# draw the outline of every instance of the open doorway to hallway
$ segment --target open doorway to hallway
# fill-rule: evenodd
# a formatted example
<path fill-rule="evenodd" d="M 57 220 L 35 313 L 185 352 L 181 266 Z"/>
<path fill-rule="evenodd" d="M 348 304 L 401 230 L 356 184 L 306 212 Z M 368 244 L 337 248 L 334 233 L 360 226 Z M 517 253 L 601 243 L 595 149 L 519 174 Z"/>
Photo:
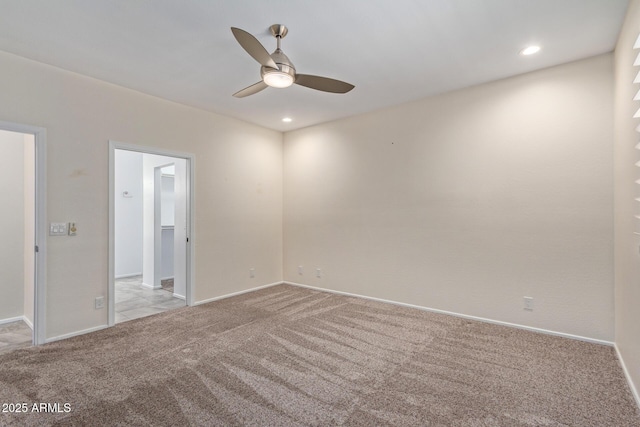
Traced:
<path fill-rule="evenodd" d="M 3 201 L 3 207 L 0 211 L 0 271 L 0 353 L 32 345 L 33 340 L 35 297 L 35 230 L 36 226 L 35 193 L 35 135 L 0 129 L 0 148 L 2 152 L 0 159 L 0 197 Z"/>
<path fill-rule="evenodd" d="M 112 212 L 113 220 L 113 311 L 110 307 L 110 324 L 123 322 L 185 306 L 187 302 L 188 281 L 188 232 L 190 181 L 187 176 L 190 166 L 188 159 L 114 147 L 113 152 Z"/>

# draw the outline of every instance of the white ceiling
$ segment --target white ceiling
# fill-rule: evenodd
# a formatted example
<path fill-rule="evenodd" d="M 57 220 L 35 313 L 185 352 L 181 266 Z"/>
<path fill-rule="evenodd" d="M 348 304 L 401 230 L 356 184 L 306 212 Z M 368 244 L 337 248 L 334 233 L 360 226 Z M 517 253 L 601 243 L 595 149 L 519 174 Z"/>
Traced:
<path fill-rule="evenodd" d="M 272 129 L 286 131 L 402 103 L 435 94 L 531 71 L 611 51 L 614 47 L 627 6 L 628 0 L 296 0 L 244 1 L 234 0 L 0 0 L 0 49 L 18 55 L 184 104 L 234 117 Z M 282 48 L 300 73 L 321 75 L 346 81 L 355 85 L 355 89 L 345 95 L 329 94 L 295 85 L 286 89 L 268 89 L 244 99 L 232 98 L 233 93 L 260 80 L 259 65 L 237 43 L 230 30 L 232 25 L 252 33 L 271 53 L 275 48 L 275 40 L 268 32 L 269 25 L 286 24 L 290 32 L 282 42 Z M 543 50 L 530 58 L 517 55 L 522 48 L 533 43 L 540 44 Z M 284 116 L 293 117 L 293 123 L 281 123 Z"/>

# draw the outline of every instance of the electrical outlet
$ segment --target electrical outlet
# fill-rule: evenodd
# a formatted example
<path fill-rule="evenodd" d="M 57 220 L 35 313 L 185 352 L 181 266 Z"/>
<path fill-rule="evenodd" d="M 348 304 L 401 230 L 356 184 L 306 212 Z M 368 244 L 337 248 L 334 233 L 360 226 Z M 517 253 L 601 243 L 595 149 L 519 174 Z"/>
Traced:
<path fill-rule="evenodd" d="M 533 311 L 534 305 L 534 301 L 532 297 L 526 297 L 525 295 L 524 300 L 524 309 L 529 311 Z"/>
<path fill-rule="evenodd" d="M 255 268 L 250 268 L 249 273 L 250 271 L 250 278 L 255 278 Z"/>
<path fill-rule="evenodd" d="M 299 275 L 303 275 L 303 267 L 304 266 L 300 265 L 298 267 L 298 273 Z"/>
<path fill-rule="evenodd" d="M 321 278 L 322 276 L 322 270 L 319 268 L 317 268 L 316 271 L 316 276 L 317 278 Z"/>
<path fill-rule="evenodd" d="M 104 306 L 104 297 L 102 296 L 100 296 L 95 298 L 95 309 L 102 309 Z"/>

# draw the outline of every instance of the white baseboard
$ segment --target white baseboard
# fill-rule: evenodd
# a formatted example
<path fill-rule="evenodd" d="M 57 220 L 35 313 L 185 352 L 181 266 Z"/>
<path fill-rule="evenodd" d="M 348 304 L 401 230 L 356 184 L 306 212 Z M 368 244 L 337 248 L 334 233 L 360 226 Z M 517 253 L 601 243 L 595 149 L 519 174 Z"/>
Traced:
<path fill-rule="evenodd" d="M 16 317 L 8 318 L 4 319 L 0 319 L 0 325 L 5 324 L 21 321 L 24 321 L 24 316 L 18 316 Z"/>
<path fill-rule="evenodd" d="M 217 297 L 211 298 L 204 300 L 198 301 L 193 304 L 195 306 L 204 304 L 215 301 L 228 298 L 239 295 L 263 289 L 274 286 L 282 284 L 286 282 L 277 282 L 268 284 L 249 289 L 228 294 Z"/>
<path fill-rule="evenodd" d="M 587 337 L 549 330 L 501 321 L 463 314 L 400 302 L 345 292 L 328 289 L 292 282 L 285 281 L 284 284 L 301 287 L 347 296 L 360 298 L 412 308 L 436 313 L 449 315 L 462 318 L 511 327 L 545 334 L 557 336 L 603 345 L 614 346 L 614 342 Z"/>
<path fill-rule="evenodd" d="M 155 290 L 163 288 L 160 286 L 156 286 L 158 287 L 151 285 L 147 284 L 143 282 L 142 284 L 141 282 L 141 286 L 148 289 L 152 289 Z"/>
<path fill-rule="evenodd" d="M 621 354 L 617 345 L 614 345 L 615 350 L 626 379 L 631 391 L 637 405 L 640 409 L 640 395 L 637 389 L 627 368 L 623 358 Z"/>
<path fill-rule="evenodd" d="M 170 277 L 165 277 L 161 278 L 161 281 L 165 280 L 174 279 L 174 276 L 168 276 Z"/>
<path fill-rule="evenodd" d="M 76 336 L 98 331 L 103 329 L 108 328 L 108 325 L 103 325 L 96 327 L 87 329 L 71 333 L 45 339 L 45 344 L 70 338 Z"/>
<path fill-rule="evenodd" d="M 181 299 L 182 300 L 186 300 L 186 296 L 181 295 L 174 293 L 171 295 L 175 298 Z"/>
<path fill-rule="evenodd" d="M 33 332 L 34 328 L 33 323 L 25 316 L 22 316 L 22 319 Z"/>
<path fill-rule="evenodd" d="M 142 276 L 142 272 L 138 272 L 140 273 L 133 273 L 129 274 L 119 275 L 114 276 L 114 279 L 120 279 L 127 278 L 131 277 Z"/>

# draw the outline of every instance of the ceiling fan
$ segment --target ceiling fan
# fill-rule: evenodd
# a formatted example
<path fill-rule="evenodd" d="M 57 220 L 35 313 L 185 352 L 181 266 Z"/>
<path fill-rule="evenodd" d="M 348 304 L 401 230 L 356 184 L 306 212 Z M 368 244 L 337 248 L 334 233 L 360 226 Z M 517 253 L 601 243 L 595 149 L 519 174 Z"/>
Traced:
<path fill-rule="evenodd" d="M 270 27 L 271 34 L 277 39 L 277 48 L 271 55 L 253 35 L 241 29 L 232 26 L 231 30 L 236 39 L 246 52 L 254 58 L 261 66 L 260 72 L 262 80 L 233 94 L 234 97 L 241 98 L 251 95 L 263 90 L 269 86 L 279 88 L 284 88 L 296 84 L 321 91 L 335 93 L 346 93 L 352 90 L 355 86 L 345 82 L 325 77 L 297 73 L 293 64 L 280 48 L 281 39 L 287 35 L 288 30 L 285 25 L 275 24 Z"/>

